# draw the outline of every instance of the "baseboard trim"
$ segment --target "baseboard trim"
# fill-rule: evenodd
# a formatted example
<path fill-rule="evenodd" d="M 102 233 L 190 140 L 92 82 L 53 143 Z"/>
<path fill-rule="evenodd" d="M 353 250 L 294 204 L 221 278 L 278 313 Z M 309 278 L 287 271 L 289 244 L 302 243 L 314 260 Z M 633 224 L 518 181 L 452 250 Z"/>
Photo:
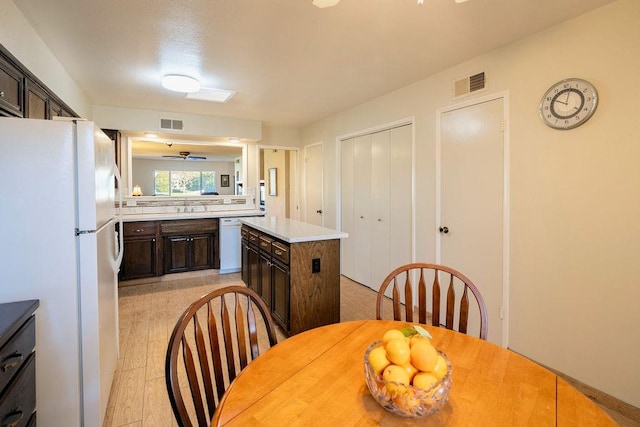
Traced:
<path fill-rule="evenodd" d="M 546 367 L 546 368 L 555 373 L 574 387 L 579 391 L 584 394 L 595 402 L 620 414 L 636 422 L 640 423 L 640 409 L 600 390 L 586 384 L 552 368 Z"/>

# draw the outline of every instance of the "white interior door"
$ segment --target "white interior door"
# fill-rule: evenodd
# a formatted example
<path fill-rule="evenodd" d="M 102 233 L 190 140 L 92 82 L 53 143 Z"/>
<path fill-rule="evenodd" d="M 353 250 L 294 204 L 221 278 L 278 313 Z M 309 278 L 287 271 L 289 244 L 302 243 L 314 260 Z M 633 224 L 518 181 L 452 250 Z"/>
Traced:
<path fill-rule="evenodd" d="M 440 263 L 460 271 L 472 280 L 479 289 L 486 303 L 488 314 L 488 340 L 503 346 L 503 321 L 501 317 L 503 302 L 503 278 L 505 263 L 503 251 L 504 245 L 505 204 L 505 173 L 504 98 L 499 98 L 442 113 L 440 117 L 441 140 L 440 175 L 440 222 L 439 226 Z M 479 324 L 477 312 L 471 311 L 470 328 Z"/>
<path fill-rule="evenodd" d="M 354 165 L 353 160 L 354 140 L 350 139 L 341 142 L 341 171 L 340 175 L 341 187 L 341 230 L 349 233 L 349 237 L 345 239 L 341 239 L 341 274 L 354 279 L 354 270 L 355 266 L 354 253 L 355 249 L 354 216 Z"/>
<path fill-rule="evenodd" d="M 389 200 L 391 171 L 389 154 L 390 148 L 390 130 L 374 133 L 371 137 L 371 226 L 372 239 L 370 248 L 371 254 L 371 280 L 368 285 L 373 289 L 378 291 L 383 280 L 390 271 L 389 259 L 390 253 L 390 220 L 389 215 L 390 209 Z"/>
<path fill-rule="evenodd" d="M 321 226 L 323 226 L 323 162 L 322 153 L 323 155 L 322 143 L 305 147 L 305 222 Z"/>
<path fill-rule="evenodd" d="M 371 229 L 371 158 L 372 135 L 365 135 L 356 138 L 354 142 L 353 158 L 354 160 L 354 192 L 353 196 L 354 204 L 354 280 L 369 287 L 371 283 L 371 246 L 372 242 Z"/>

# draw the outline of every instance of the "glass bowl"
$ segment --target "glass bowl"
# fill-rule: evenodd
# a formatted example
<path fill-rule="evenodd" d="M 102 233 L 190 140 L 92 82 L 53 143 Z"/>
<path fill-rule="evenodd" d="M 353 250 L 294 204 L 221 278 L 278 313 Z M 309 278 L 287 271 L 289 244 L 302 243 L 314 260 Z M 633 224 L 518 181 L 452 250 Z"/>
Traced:
<path fill-rule="evenodd" d="M 390 393 L 386 386 L 387 382 L 377 375 L 369 362 L 369 354 L 374 348 L 382 345 L 382 341 L 376 341 L 367 348 L 364 357 L 364 370 L 366 383 L 372 396 L 383 407 L 393 413 L 401 416 L 414 418 L 427 416 L 439 411 L 447 403 L 452 382 L 452 369 L 451 364 L 446 354 L 438 350 L 438 354 L 443 357 L 447 365 L 447 372 L 444 377 L 427 390 L 416 388 L 410 385 L 406 386 L 394 383 L 396 391 Z"/>

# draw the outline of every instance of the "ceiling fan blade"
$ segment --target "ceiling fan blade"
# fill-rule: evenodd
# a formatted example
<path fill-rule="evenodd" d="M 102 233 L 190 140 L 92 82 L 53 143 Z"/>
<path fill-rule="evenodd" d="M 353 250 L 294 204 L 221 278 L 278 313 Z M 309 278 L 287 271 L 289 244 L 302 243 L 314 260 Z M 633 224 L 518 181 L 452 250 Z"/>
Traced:
<path fill-rule="evenodd" d="M 167 158 L 171 158 L 180 159 L 185 158 L 181 156 L 165 155 L 164 155 L 161 157 Z"/>
<path fill-rule="evenodd" d="M 203 156 L 189 156 L 186 158 L 190 159 L 199 160 L 203 160 L 207 158 Z"/>

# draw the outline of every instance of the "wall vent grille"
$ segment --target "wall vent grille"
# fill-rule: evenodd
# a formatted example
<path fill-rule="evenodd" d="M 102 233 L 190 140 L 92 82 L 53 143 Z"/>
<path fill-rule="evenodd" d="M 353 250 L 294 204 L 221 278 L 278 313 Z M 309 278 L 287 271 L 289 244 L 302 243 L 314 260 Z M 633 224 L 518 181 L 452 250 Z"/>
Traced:
<path fill-rule="evenodd" d="M 486 88 L 486 76 L 485 72 L 481 72 L 471 76 L 458 80 L 454 82 L 454 96 L 455 98 L 467 95 L 476 91 L 478 91 Z"/>
<path fill-rule="evenodd" d="M 183 121 L 181 120 L 171 119 L 161 118 L 160 121 L 160 129 L 165 130 L 183 130 Z"/>

